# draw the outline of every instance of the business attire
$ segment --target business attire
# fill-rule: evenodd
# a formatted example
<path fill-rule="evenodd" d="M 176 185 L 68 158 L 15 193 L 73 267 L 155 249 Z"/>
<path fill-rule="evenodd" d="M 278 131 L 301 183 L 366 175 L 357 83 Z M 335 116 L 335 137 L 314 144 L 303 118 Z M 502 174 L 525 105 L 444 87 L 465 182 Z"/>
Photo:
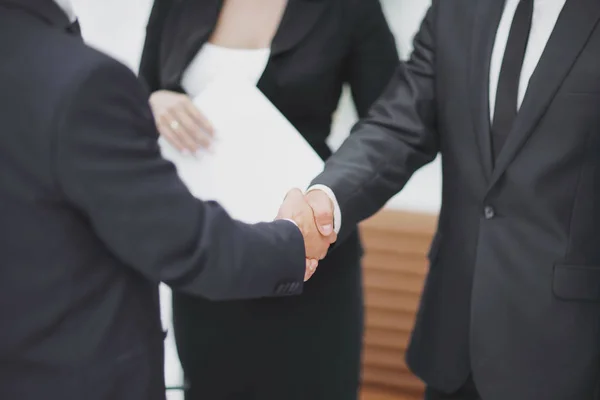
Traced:
<path fill-rule="evenodd" d="M 600 225 L 598 173 L 600 166 L 599 94 L 600 89 L 600 2 L 593 0 L 457 0 L 453 2 L 434 0 L 414 41 L 414 52 L 408 62 L 399 69 L 389 88 L 313 183 L 329 186 L 335 195 L 342 218 L 339 240 L 343 240 L 356 223 L 372 214 L 403 187 L 414 171 L 441 153 L 443 173 L 442 203 L 438 227 L 429 255 L 431 263 L 407 357 L 411 369 L 428 384 L 428 399 L 543 400 L 598 399 L 600 383 Z"/>
<path fill-rule="evenodd" d="M 215 78 L 225 76 L 245 79 L 255 84 L 295 127 L 324 160 L 332 154 L 326 142 L 344 82 L 350 85 L 359 115 L 364 116 L 387 84 L 399 62 L 395 42 L 384 17 L 378 0 L 289 0 L 280 25 L 269 48 L 249 50 L 224 48 L 208 41 L 219 17 L 223 2 L 219 0 L 185 0 L 177 2 L 156 0 L 150 17 L 139 74 L 153 91 L 164 89 L 183 92 L 195 97 Z M 306 283 L 303 295 L 292 299 L 227 302 L 218 304 L 175 293 L 173 299 L 174 327 L 178 351 L 189 387 L 186 400 L 205 399 L 277 399 L 348 400 L 356 398 L 360 375 L 360 360 L 363 325 L 361 274 L 362 249 L 355 226 L 344 244 L 322 261 L 315 275 Z"/>
<path fill-rule="evenodd" d="M 39 400 L 141 400 L 164 399 L 163 340 L 158 299 L 158 283 L 162 281 L 183 292 L 216 300 L 292 295 L 301 293 L 305 268 L 304 243 L 299 229 L 289 220 L 251 226 L 230 219 L 219 205 L 195 200 L 177 176 L 175 168 L 160 156 L 155 125 L 148 103 L 148 94 L 130 70 L 108 57 L 85 46 L 75 26 L 52 0 L 0 0 L 0 88 L 0 118 L 3 122 L 0 150 L 0 291 L 0 399 Z"/>

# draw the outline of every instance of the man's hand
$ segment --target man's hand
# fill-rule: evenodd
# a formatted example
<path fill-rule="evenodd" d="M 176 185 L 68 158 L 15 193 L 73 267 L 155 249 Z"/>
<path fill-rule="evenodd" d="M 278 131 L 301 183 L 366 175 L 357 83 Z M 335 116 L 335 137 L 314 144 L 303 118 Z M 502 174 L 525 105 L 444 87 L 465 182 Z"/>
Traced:
<path fill-rule="evenodd" d="M 307 261 L 307 271 L 305 275 L 305 280 L 309 279 L 316 269 L 319 260 L 323 259 L 326 255 L 330 245 L 336 241 L 337 235 L 333 232 L 332 223 L 330 229 L 325 228 L 317 229 L 317 224 L 327 225 L 326 216 L 321 215 L 317 223 L 317 218 L 303 193 L 297 189 L 292 189 L 287 195 L 278 213 L 277 219 L 290 219 L 296 223 L 303 235 L 305 244 L 305 249 Z M 323 232 L 329 232 L 325 236 Z"/>
<path fill-rule="evenodd" d="M 326 193 L 319 189 L 315 189 L 308 192 L 305 196 L 306 201 L 312 209 L 315 217 L 315 222 L 320 232 L 323 236 L 331 236 L 334 232 L 334 205 L 330 197 Z"/>

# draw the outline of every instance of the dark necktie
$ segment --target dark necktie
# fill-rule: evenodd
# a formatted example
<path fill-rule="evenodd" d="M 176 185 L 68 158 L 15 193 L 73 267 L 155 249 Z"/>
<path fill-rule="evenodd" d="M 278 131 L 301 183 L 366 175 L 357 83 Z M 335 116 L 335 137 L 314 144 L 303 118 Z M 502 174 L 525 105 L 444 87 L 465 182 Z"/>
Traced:
<path fill-rule="evenodd" d="M 520 0 L 513 19 L 499 76 L 492 127 L 492 143 L 494 158 L 497 158 L 513 127 L 517 115 L 518 105 L 518 95 L 521 72 L 530 32 L 533 10 L 533 0 Z"/>
<path fill-rule="evenodd" d="M 78 20 L 76 20 L 69 25 L 68 25 L 66 29 L 68 33 L 78 36 L 81 36 L 81 29 Z"/>

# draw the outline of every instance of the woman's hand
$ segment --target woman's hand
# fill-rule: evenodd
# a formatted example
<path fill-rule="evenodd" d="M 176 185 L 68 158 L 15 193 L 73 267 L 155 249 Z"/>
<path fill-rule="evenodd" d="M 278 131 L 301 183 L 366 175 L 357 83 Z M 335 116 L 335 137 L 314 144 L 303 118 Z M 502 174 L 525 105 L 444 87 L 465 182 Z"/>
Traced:
<path fill-rule="evenodd" d="M 187 95 L 165 90 L 161 90 L 153 93 L 150 98 L 150 104 L 155 118 L 159 133 L 181 152 L 195 153 L 200 149 L 209 149 L 212 142 L 214 130 L 211 124 L 201 112 L 195 107 L 190 99 Z"/>

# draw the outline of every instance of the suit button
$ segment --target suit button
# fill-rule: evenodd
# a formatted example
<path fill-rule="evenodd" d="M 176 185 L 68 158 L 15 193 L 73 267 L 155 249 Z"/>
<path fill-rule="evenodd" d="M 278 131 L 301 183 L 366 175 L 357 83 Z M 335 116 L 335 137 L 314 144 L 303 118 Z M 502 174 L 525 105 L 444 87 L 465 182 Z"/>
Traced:
<path fill-rule="evenodd" d="M 496 213 L 493 207 L 489 206 L 486 206 L 484 209 L 484 217 L 489 220 L 494 218 L 496 214 Z"/>

